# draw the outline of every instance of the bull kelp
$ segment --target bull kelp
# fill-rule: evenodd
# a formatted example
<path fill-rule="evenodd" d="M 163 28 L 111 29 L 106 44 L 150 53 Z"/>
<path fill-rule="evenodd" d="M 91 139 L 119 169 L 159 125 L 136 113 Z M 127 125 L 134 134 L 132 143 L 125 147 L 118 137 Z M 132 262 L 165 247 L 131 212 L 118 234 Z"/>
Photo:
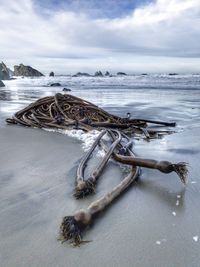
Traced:
<path fill-rule="evenodd" d="M 140 119 L 136 118 L 132 119 L 129 117 L 123 118 L 109 113 L 92 103 L 80 98 L 67 94 L 61 94 L 59 93 L 54 96 L 45 97 L 40 99 L 14 114 L 12 118 L 6 119 L 7 123 L 12 124 L 18 124 L 30 127 L 58 129 L 79 129 L 87 132 L 95 129 L 99 131 L 99 135 L 89 150 L 83 157 L 77 169 L 77 173 L 75 181 L 74 198 L 79 199 L 95 193 L 98 180 L 110 159 L 118 163 L 128 165 L 131 167 L 127 176 L 116 186 L 109 192 L 97 200 L 91 203 L 87 209 L 82 209 L 76 212 L 71 216 L 65 216 L 62 221 L 60 229 L 60 238 L 63 242 L 68 240 L 78 247 L 82 242 L 82 236 L 85 229 L 92 224 L 97 215 L 108 207 L 118 197 L 138 178 L 141 167 L 155 169 L 165 173 L 175 172 L 185 185 L 188 172 L 186 162 L 173 163 L 166 161 L 158 161 L 151 159 L 147 159 L 136 157 L 132 146 L 134 138 L 142 138 L 148 141 L 152 139 L 158 138 L 162 135 L 172 133 L 172 131 L 166 130 L 153 130 L 149 127 L 152 124 L 169 127 L 174 127 L 177 125 L 173 122 L 166 122 Z M 104 150 L 104 155 L 99 163 L 88 177 L 85 177 L 85 170 L 94 151 L 97 147 Z"/>

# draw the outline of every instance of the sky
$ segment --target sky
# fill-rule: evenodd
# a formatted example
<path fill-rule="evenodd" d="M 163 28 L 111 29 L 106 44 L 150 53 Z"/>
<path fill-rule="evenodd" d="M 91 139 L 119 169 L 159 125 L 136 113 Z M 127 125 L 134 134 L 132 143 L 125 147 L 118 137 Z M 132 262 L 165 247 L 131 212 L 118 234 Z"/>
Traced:
<path fill-rule="evenodd" d="M 0 20 L 0 60 L 4 61 L 11 68 L 16 64 L 30 65 L 45 73 L 53 71 L 57 74 L 71 74 L 81 71 L 92 73 L 98 70 L 113 72 L 122 71 L 129 73 L 167 73 L 171 72 L 186 73 L 200 73 L 200 0 L 74 0 L 0 0 L 1 13 Z"/>

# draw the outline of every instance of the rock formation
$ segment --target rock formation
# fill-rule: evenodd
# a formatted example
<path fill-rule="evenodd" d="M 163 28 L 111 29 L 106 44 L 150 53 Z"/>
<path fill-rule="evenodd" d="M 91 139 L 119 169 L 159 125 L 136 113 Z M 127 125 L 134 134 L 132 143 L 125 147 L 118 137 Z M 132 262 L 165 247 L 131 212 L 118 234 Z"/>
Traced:
<path fill-rule="evenodd" d="M 110 76 L 110 74 L 107 70 L 105 73 L 105 76 Z"/>
<path fill-rule="evenodd" d="M 2 62 L 0 64 L 0 80 L 9 80 L 10 79 L 9 70 L 6 65 Z"/>
<path fill-rule="evenodd" d="M 22 64 L 18 65 L 20 66 L 15 65 L 14 68 L 14 76 L 18 76 L 33 77 L 37 77 L 44 76 L 43 74 L 30 66 L 26 66 Z"/>
<path fill-rule="evenodd" d="M 103 75 L 101 71 L 96 71 L 98 72 L 95 72 L 94 76 L 97 77 L 103 77 Z"/>
<path fill-rule="evenodd" d="M 118 72 L 117 75 L 122 76 L 128 75 L 126 73 L 122 72 Z"/>
<path fill-rule="evenodd" d="M 3 82 L 0 80 L 0 87 L 4 87 L 5 86 Z"/>
<path fill-rule="evenodd" d="M 171 76 L 175 76 L 179 74 L 177 73 L 170 73 L 167 75 Z"/>
<path fill-rule="evenodd" d="M 62 85 L 59 83 L 54 83 L 50 84 L 51 87 L 55 87 L 60 86 Z"/>
<path fill-rule="evenodd" d="M 63 91 L 66 92 L 70 92 L 72 90 L 68 88 L 63 88 L 62 92 Z"/>
<path fill-rule="evenodd" d="M 82 77 L 80 76 L 90 77 L 91 75 L 87 73 L 77 72 L 79 73 L 77 73 L 71 77 Z"/>
<path fill-rule="evenodd" d="M 49 76 L 52 77 L 54 77 L 54 72 L 50 72 Z"/>

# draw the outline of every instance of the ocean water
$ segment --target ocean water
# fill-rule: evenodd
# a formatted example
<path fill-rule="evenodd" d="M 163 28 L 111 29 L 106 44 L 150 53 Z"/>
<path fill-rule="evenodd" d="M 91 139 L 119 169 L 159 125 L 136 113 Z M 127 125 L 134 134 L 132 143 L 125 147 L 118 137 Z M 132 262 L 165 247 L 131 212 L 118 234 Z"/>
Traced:
<path fill-rule="evenodd" d="M 13 251 L 11 256 L 4 257 L 4 263 L 10 262 L 13 267 L 17 261 L 22 266 L 59 266 L 78 266 L 134 266 L 143 267 L 156 266 L 169 267 L 180 266 L 184 267 L 193 266 L 200 266 L 200 215 L 199 211 L 200 191 L 200 75 L 142 75 L 135 76 L 98 78 L 71 77 L 63 76 L 51 78 L 47 77 L 31 79 L 27 78 L 5 81 L 6 87 L 0 89 L 0 131 L 8 127 L 5 122 L 5 118 L 39 98 L 61 92 L 64 86 L 71 89 L 69 93 L 88 100 L 114 114 L 125 117 L 127 112 L 131 113 L 132 118 L 152 119 L 178 122 L 174 134 L 149 142 L 142 140 L 134 140 L 134 151 L 140 157 L 171 161 L 175 163 L 182 161 L 188 163 L 189 174 L 187 186 L 183 186 L 175 173 L 167 175 L 154 170 L 142 169 L 140 180 L 134 187 L 123 195 L 99 220 L 92 229 L 88 231 L 84 237 L 92 242 L 76 250 L 68 247 L 59 245 L 55 238 L 57 226 L 63 211 L 68 212 L 75 208 L 91 202 L 90 198 L 81 203 L 74 200 L 70 194 L 73 187 L 73 175 L 77 166 L 67 166 L 65 161 L 60 154 L 61 149 L 65 154 L 67 149 L 63 148 L 63 144 L 55 133 L 47 133 L 43 134 L 39 129 L 34 135 L 32 129 L 27 129 L 26 142 L 31 134 L 33 139 L 30 146 L 30 151 L 34 151 L 34 143 L 38 138 L 43 139 L 44 145 L 41 149 L 46 163 L 51 162 L 47 175 L 44 166 L 39 169 L 46 176 L 45 181 L 38 170 L 37 160 L 32 160 L 26 170 L 26 163 L 27 158 L 35 159 L 23 144 L 23 140 L 18 144 L 12 141 L 13 147 L 8 144 L 4 144 L 4 151 L 7 146 L 10 152 L 15 146 L 25 154 L 18 156 L 26 162 L 21 161 L 20 166 L 16 166 L 12 157 L 13 178 L 7 183 L 3 175 L 0 181 L 0 187 L 3 193 L 3 197 L 7 197 L 6 192 L 13 198 L 17 197 L 24 200 L 24 194 L 27 214 L 23 217 L 23 210 L 19 207 L 5 213 L 2 221 L 3 229 L 10 229 L 12 234 L 8 234 L 8 239 L 4 236 L 2 247 L 4 252 Z M 121 177 L 117 168 L 111 165 L 100 183 L 93 200 L 100 196 L 102 192 L 107 192 Z M 33 199 L 28 195 L 34 193 L 36 199 L 41 198 L 37 190 L 41 181 L 51 190 L 53 185 L 59 187 L 55 193 L 44 195 L 43 202 L 38 200 L 37 208 L 40 212 L 37 218 L 32 215 Z M 90 145 L 96 133 L 87 135 L 72 131 L 69 135 L 74 137 L 74 145 L 81 144 L 83 150 Z M 60 151 L 56 151 L 50 135 L 54 135 L 56 142 L 58 142 Z M 62 86 L 58 87 L 49 87 L 49 83 L 60 82 Z M 78 162 L 82 156 L 78 150 L 74 160 Z M 59 160 L 55 163 L 51 151 L 55 152 Z M 69 173 L 65 174 L 65 166 L 71 168 Z M 26 221 L 30 215 L 31 225 L 26 225 Z M 45 146 L 49 146 L 50 152 L 45 154 Z M 17 188 L 10 181 L 17 179 Z M 12 244 L 18 244 L 18 240 L 24 240 L 17 247 Z M 0 174 L 4 172 L 4 166 L 1 166 Z M 21 226 L 20 231 L 15 230 L 16 226 Z M 73 162 L 73 154 L 68 161 Z M 15 178 L 15 170 L 20 174 Z M 24 185 L 29 189 L 24 193 Z M 57 202 L 57 210 L 53 209 Z M 30 236 L 26 241 L 27 232 Z M 11 126 L 14 131 L 16 126 Z M 12 153 L 17 156 L 17 151 Z M 30 177 L 34 178 L 29 182 Z"/>
<path fill-rule="evenodd" d="M 149 118 L 168 119 L 173 121 L 172 111 L 164 112 L 164 110 L 173 108 L 177 115 L 175 119 L 180 120 L 183 116 L 185 121 L 191 117 L 199 114 L 200 90 L 200 75 L 177 75 L 155 74 L 153 75 L 140 75 L 120 77 L 81 77 L 59 76 L 55 77 L 29 78 L 19 78 L 15 80 L 5 81 L 6 87 L 0 89 L 0 125 L 4 126 L 4 119 L 33 101 L 48 95 L 53 95 L 58 92 L 61 92 L 64 87 L 71 89 L 70 94 L 84 98 L 98 105 L 115 114 L 125 117 L 127 112 L 132 112 L 132 117 Z M 60 87 L 50 87 L 49 85 L 58 81 L 61 85 Z"/>
<path fill-rule="evenodd" d="M 80 77 L 62 76 L 34 78 L 18 78 L 14 80 L 5 81 L 6 86 L 0 89 L 0 127 L 6 127 L 5 119 L 12 116 L 16 112 L 39 98 L 51 95 L 55 95 L 55 93 L 63 93 L 63 88 L 72 89 L 68 93 L 90 101 L 111 113 L 122 117 L 126 117 L 127 112 L 130 112 L 132 118 L 157 120 L 177 123 L 177 127 L 172 129 L 168 128 L 168 130 L 174 130 L 178 133 L 185 133 L 200 128 L 200 75 L 180 75 L 154 74 L 152 75 L 141 75 L 118 77 Z M 98 133 L 85 133 L 81 131 L 61 131 L 60 132 L 81 140 L 83 150 L 86 151 L 96 137 Z M 136 151 L 144 148 L 147 151 L 148 146 L 152 149 L 151 145 L 143 142 L 137 142 Z M 161 140 L 155 141 L 150 143 L 158 147 L 166 141 Z M 51 83 L 60 83 L 62 86 L 54 87 L 50 86 Z M 158 126 L 150 126 L 158 129 Z M 200 139 L 198 143 L 200 148 Z M 180 141 L 176 140 L 177 144 Z"/>

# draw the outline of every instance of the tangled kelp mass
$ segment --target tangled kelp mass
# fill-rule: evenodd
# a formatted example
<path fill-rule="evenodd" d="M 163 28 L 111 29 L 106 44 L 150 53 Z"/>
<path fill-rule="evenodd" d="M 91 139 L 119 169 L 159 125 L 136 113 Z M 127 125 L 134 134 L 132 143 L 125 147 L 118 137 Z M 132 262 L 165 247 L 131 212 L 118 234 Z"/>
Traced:
<path fill-rule="evenodd" d="M 168 173 L 173 172 L 177 173 L 183 183 L 186 183 L 187 171 L 186 164 L 182 162 L 176 164 L 166 161 L 158 161 L 150 159 L 137 158 L 132 149 L 132 144 L 135 137 L 141 137 L 149 141 L 150 139 L 159 137 L 159 135 L 170 133 L 167 131 L 159 131 L 151 130 L 148 124 L 156 124 L 164 126 L 174 127 L 175 123 L 146 120 L 123 118 L 110 114 L 97 106 L 87 101 L 71 95 L 65 94 L 55 94 L 57 95 L 42 98 L 31 104 L 22 110 L 18 111 L 13 117 L 6 120 L 9 123 L 32 127 L 45 128 L 68 129 L 73 128 L 88 131 L 95 129 L 100 131 L 99 135 L 89 150 L 82 159 L 78 167 L 75 185 L 74 196 L 78 199 L 94 193 L 96 188 L 99 177 L 107 165 L 108 160 L 111 158 L 121 164 L 131 165 L 130 173 L 115 187 L 105 195 L 93 203 L 85 210 L 78 211 L 72 216 L 65 216 L 60 227 L 60 237 L 62 241 L 70 240 L 74 245 L 78 245 L 82 243 L 82 232 L 92 223 L 96 216 L 115 200 L 138 176 L 140 167 L 156 169 L 164 173 Z M 99 163 L 88 177 L 85 177 L 84 173 L 93 152 L 97 147 L 104 150 L 105 154 Z M 106 136 L 106 140 L 103 138 Z"/>
<path fill-rule="evenodd" d="M 91 103 L 87 101 L 71 95 L 67 94 L 62 95 L 58 93 L 54 96 L 46 97 L 40 99 L 21 110 L 14 115 L 13 118 L 5 120 L 9 123 L 17 123 L 26 126 L 43 128 L 41 127 L 64 129 L 69 129 L 69 127 L 74 127 L 88 131 L 95 128 L 104 128 L 119 129 L 122 131 L 129 133 L 137 133 L 145 135 L 150 136 L 156 133 L 155 131 L 148 131 L 144 128 L 146 128 L 148 122 L 152 122 L 158 124 L 168 126 L 175 126 L 175 123 L 169 123 L 146 120 L 131 119 L 127 118 L 123 118 L 110 114 L 102 109 Z"/>

